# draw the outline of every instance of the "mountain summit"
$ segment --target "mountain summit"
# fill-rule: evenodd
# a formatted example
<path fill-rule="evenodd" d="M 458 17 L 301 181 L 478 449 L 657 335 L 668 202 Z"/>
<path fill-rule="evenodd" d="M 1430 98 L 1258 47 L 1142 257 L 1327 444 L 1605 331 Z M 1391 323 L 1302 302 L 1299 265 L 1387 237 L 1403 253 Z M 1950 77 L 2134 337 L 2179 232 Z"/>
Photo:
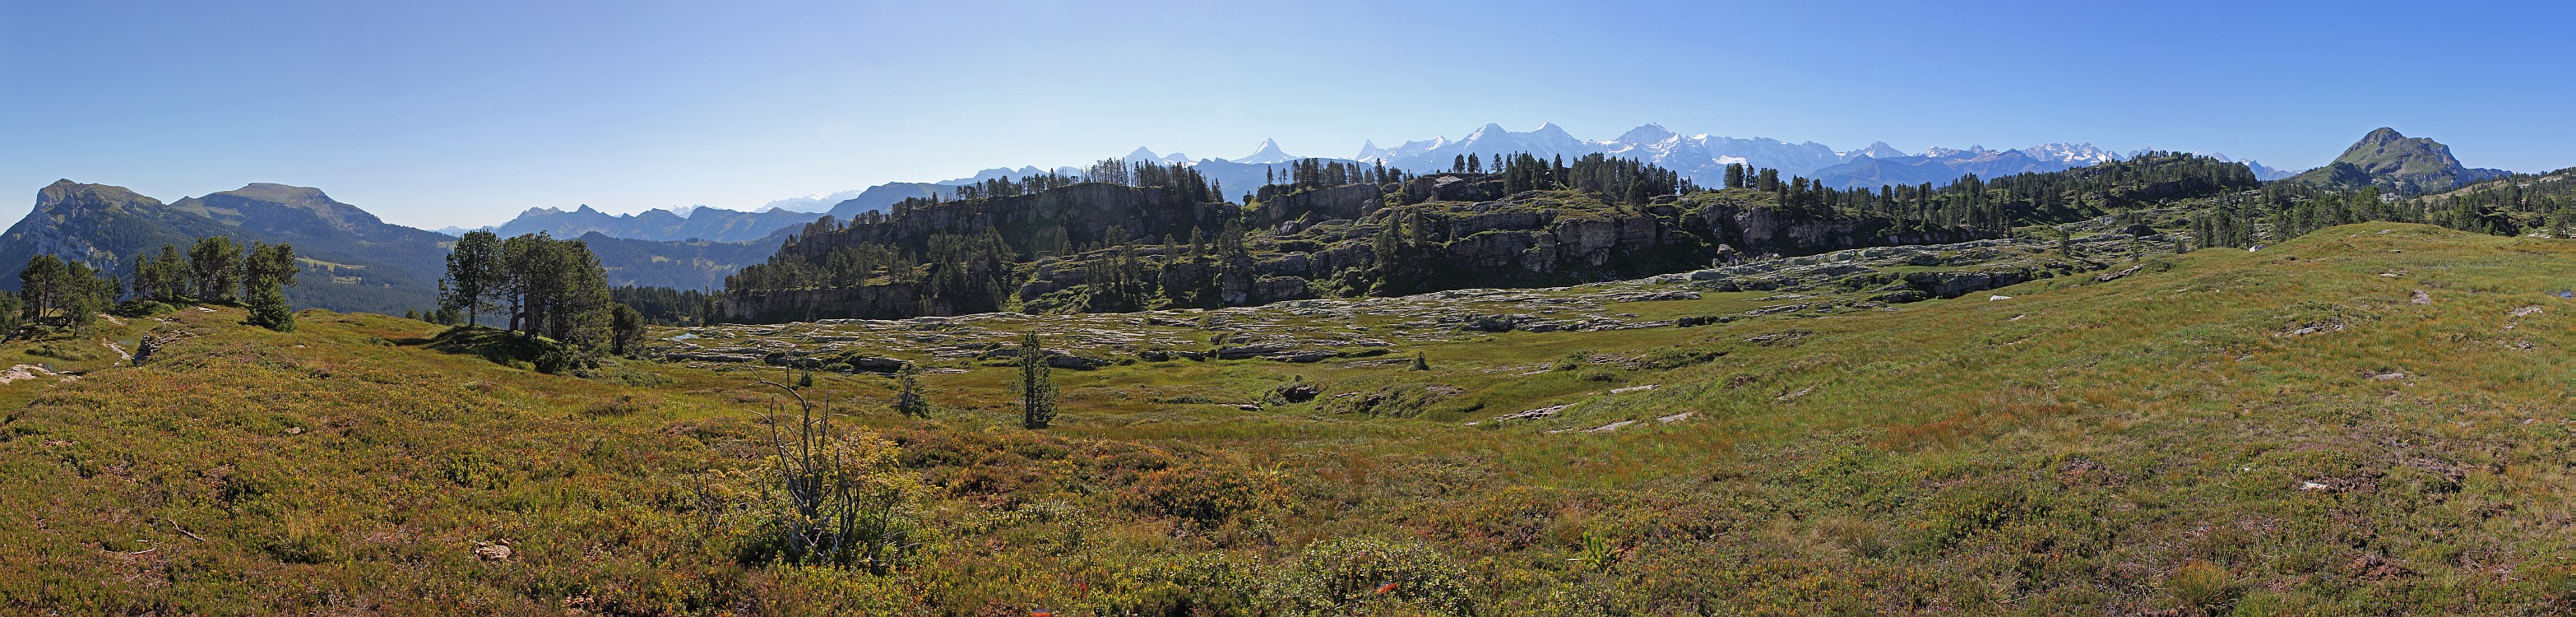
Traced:
<path fill-rule="evenodd" d="M 1234 162 L 1249 164 L 1272 164 L 1293 161 L 1299 158 L 1283 152 L 1274 139 L 1265 139 L 1252 154 L 1242 158 L 1234 159 Z"/>
<path fill-rule="evenodd" d="M 2371 186 L 2402 192 L 2422 192 L 2446 190 L 2470 182 L 2505 175 L 2504 170 L 2467 168 L 2452 154 L 2448 146 L 2428 138 L 2408 137 L 2389 127 L 2382 127 L 2369 132 L 2326 166 L 2294 176 L 2291 181 L 2331 187 L 2356 188 Z"/>

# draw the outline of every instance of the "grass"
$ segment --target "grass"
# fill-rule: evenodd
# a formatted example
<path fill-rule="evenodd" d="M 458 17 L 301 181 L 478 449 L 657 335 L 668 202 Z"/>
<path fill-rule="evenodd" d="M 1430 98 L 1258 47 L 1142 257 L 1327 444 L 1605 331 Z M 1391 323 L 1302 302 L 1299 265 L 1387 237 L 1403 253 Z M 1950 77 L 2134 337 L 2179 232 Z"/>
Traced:
<path fill-rule="evenodd" d="M 1434 370 L 1257 360 L 1143 362 L 1055 374 L 1064 398 L 1056 429 L 1018 430 L 1005 368 L 882 349 L 945 370 L 921 377 L 938 408 L 927 422 L 896 417 L 887 377 L 818 374 L 818 386 L 859 411 L 847 421 L 895 445 L 901 473 L 925 486 L 913 516 L 929 540 L 887 576 L 743 560 L 759 521 L 748 503 L 767 432 L 749 413 L 768 401 L 747 372 L 629 362 L 652 379 L 550 376 L 438 348 L 439 327 L 390 317 L 308 311 L 292 335 L 239 326 L 238 311 L 186 311 L 105 335 L 125 341 L 151 326 L 196 332 L 144 368 L 83 365 L 79 380 L 38 379 L 0 386 L 0 511 L 0 613 L 232 613 L 999 614 L 1823 614 L 2531 614 L 2564 611 L 2576 598 L 2569 526 L 2570 371 L 2564 320 L 2576 247 L 2560 241 L 2474 236 L 2410 224 L 2336 227 L 2258 252 L 2208 249 L 2111 283 L 2070 276 L 1959 298 L 1823 316 L 1774 315 L 1694 328 L 1497 334 L 1400 347 L 1379 360 L 1424 352 Z M 1408 415 L 1334 414 L 1335 395 L 1455 389 Z M 1770 294 L 1707 294 L 1701 299 L 1618 305 L 1649 318 L 1743 312 Z M 1315 401 L 1238 410 L 1291 379 L 1323 388 Z M 1529 421 L 1464 423 L 1561 403 L 1561 415 Z M 78 339 L 0 345 L 4 356 Z M 1638 420 L 1616 431 L 1550 433 Z"/>

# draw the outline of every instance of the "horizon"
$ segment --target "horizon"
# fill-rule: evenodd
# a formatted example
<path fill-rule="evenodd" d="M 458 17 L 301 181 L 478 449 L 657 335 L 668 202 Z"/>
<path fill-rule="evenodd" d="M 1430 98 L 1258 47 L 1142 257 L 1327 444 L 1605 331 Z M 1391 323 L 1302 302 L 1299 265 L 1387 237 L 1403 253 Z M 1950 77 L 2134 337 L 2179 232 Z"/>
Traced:
<path fill-rule="evenodd" d="M 2086 142 L 2119 154 L 2144 149 L 2221 153 L 2290 172 L 2319 166 L 2377 126 L 2447 143 L 2466 165 L 2531 173 L 2576 166 L 2563 147 L 2576 133 L 2552 121 L 2571 69 L 2549 63 L 2553 5 L 2517 5 L 2529 20 L 2464 10 L 2414 18 L 2407 33 L 2448 47 L 2441 53 L 2356 58 L 2334 43 L 2383 28 L 2376 5 L 2080 7 L 2011 2 L 1986 11 L 1880 2 L 1870 10 L 1807 6 L 1643 4 L 1615 10 L 1530 4 L 1385 7 L 1348 3 L 1298 9 L 1180 3 L 1021 7 L 879 4 L 707 9 L 685 4 L 621 5 L 626 11 L 474 3 L 427 9 L 286 2 L 245 9 L 156 2 L 145 10 L 7 5 L 0 21 L 42 25 L 0 45 L 0 83 L 34 94 L 0 101 L 0 131 L 18 146 L 0 160 L 0 189 L 25 191 L 0 205 L 15 220 L 53 179 L 123 186 L 165 202 L 265 182 L 315 187 L 394 223 L 429 229 L 496 225 L 527 209 L 589 207 L 615 214 L 701 206 L 753 212 L 774 201 L 900 182 L 939 182 L 988 169 L 1077 165 L 1142 148 L 1199 159 L 1242 157 L 1267 138 L 1297 157 L 1350 158 L 1368 141 L 1385 148 L 1494 124 L 1522 132 L 1550 123 L 1595 142 L 1650 123 L 1681 133 L 1815 143 L 1846 152 L 1882 140 L 1903 151 Z M 1665 37 L 1635 36 L 1638 22 L 1728 28 L 1727 37 L 1670 27 Z"/>

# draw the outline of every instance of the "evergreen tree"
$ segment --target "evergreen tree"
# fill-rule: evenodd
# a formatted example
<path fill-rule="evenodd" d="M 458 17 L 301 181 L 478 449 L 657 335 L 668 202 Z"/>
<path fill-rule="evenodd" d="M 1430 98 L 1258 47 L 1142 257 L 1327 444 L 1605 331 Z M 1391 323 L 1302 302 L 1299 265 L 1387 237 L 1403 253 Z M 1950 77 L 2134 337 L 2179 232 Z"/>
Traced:
<path fill-rule="evenodd" d="M 0 295 L 0 342 L 6 342 L 14 339 L 19 331 L 26 322 L 22 313 L 23 304 L 19 297 L 15 295 Z"/>
<path fill-rule="evenodd" d="M 20 273 L 20 285 L 19 295 L 26 322 L 35 325 L 46 325 L 55 308 L 65 300 L 61 296 L 62 282 L 67 275 L 68 264 L 59 257 L 51 254 L 39 254 L 32 257 Z"/>
<path fill-rule="evenodd" d="M 251 314 L 247 323 L 283 332 L 293 332 L 296 326 L 284 289 L 296 285 L 295 275 L 298 270 L 291 245 L 256 243 L 244 260 L 242 270 L 242 297 Z"/>
<path fill-rule="evenodd" d="M 610 354 L 631 357 L 642 352 L 642 343 L 646 329 L 646 320 L 638 310 L 623 304 L 614 304 L 610 328 Z"/>
<path fill-rule="evenodd" d="M 906 417 L 928 418 L 930 405 L 918 385 L 920 370 L 916 364 L 907 362 L 896 374 L 898 392 L 895 403 L 895 407 L 899 414 Z"/>
<path fill-rule="evenodd" d="M 482 309 L 490 305 L 493 298 L 498 297 L 506 281 L 501 268 L 501 241 L 494 232 L 474 231 L 465 234 L 457 240 L 447 258 L 447 269 L 439 299 L 441 308 L 453 308 L 464 312 L 468 324 L 477 322 Z"/>
<path fill-rule="evenodd" d="M 32 256 L 20 276 L 21 285 L 16 304 L 21 325 L 69 328 L 75 332 L 85 334 L 94 322 L 98 313 L 109 309 L 121 285 L 119 281 L 77 260 L 67 260 L 50 254 Z"/>
<path fill-rule="evenodd" d="M 229 303 L 235 300 L 234 291 L 240 282 L 243 259 L 241 248 L 225 236 L 212 236 L 198 239 L 188 252 L 189 265 L 198 301 L 218 303 Z"/>
<path fill-rule="evenodd" d="M 1029 429 L 1042 429 L 1050 427 L 1056 414 L 1056 388 L 1052 382 L 1050 366 L 1038 335 L 1032 332 L 1023 334 L 1016 357 L 1019 373 L 1015 386 L 1020 395 L 1024 413 L 1023 426 Z"/>

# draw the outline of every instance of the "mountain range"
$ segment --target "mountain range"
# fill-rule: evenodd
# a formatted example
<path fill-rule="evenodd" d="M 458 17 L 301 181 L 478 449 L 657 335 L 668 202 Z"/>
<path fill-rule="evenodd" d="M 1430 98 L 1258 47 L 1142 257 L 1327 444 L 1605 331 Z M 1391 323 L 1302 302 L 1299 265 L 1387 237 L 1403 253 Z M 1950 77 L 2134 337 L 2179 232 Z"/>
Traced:
<path fill-rule="evenodd" d="M 244 246 L 254 242 L 293 244 L 303 269 L 297 285 L 286 290 L 294 306 L 395 314 L 436 305 L 437 288 L 453 238 L 446 234 L 387 223 L 359 207 L 336 201 L 319 189 L 266 183 L 166 203 L 119 186 L 80 183 L 65 179 L 40 189 L 34 209 L 0 236 L 0 288 L 16 288 L 18 272 L 34 254 L 58 254 L 120 276 L 132 273 L 135 262 L 169 244 L 184 250 L 200 237 L 225 236 Z M 554 234 L 589 241 L 615 285 L 643 285 L 695 289 L 717 286 L 726 274 L 763 259 L 778 246 L 776 242 L 667 242 L 616 238 L 595 232 Z"/>
<path fill-rule="evenodd" d="M 262 183 L 167 203 L 115 186 L 61 180 L 39 190 L 34 211 L 0 235 L 0 266 L 13 271 L 34 254 L 60 254 L 118 274 L 131 272 L 135 260 L 165 244 L 185 246 L 198 237 L 224 235 L 241 242 L 293 243 L 306 270 L 303 284 L 288 291 L 296 306 L 389 313 L 433 305 L 450 235 L 391 224 L 314 188 Z M 1988 177 L 2076 168 L 2139 157 L 2147 151 L 2120 154 L 2086 144 L 2051 144 L 2010 150 L 1934 148 L 1909 156 L 1883 143 L 1837 152 L 1820 144 L 1676 134 L 1651 124 L 1606 141 L 1582 141 L 1551 124 L 1520 134 L 1490 124 L 1455 142 L 1442 138 L 1382 148 L 1370 142 L 1356 158 L 1329 160 L 1437 171 L 1459 152 L 1530 152 L 1547 156 L 1599 154 L 1640 158 L 1699 176 L 1730 163 L 1744 163 L 1822 179 L 1829 186 L 1946 183 L 1964 173 Z M 852 192 L 821 214 L 774 207 L 757 213 L 705 207 L 612 216 L 589 207 L 532 209 L 493 230 L 506 236 L 537 232 L 586 240 L 601 258 L 613 284 L 702 289 L 714 287 L 742 266 L 766 260 L 798 226 L 825 215 L 847 219 L 906 199 L 937 195 L 980 180 L 1050 173 L 1037 167 L 986 169 L 966 178 L 926 183 L 890 183 Z M 2506 172 L 2463 167 L 2444 144 L 2382 128 L 2365 135 L 2328 166 L 2293 176 L 2247 161 L 2257 176 L 2342 188 L 2376 187 L 2405 193 L 2443 190 Z M 1200 160 L 1138 148 L 1124 157 L 1131 162 L 1188 165 L 1231 193 L 1245 193 L 1269 181 L 1284 162 L 1301 160 L 1267 139 L 1249 157 Z M 16 277 L 6 276 L 0 287 L 15 287 Z M 1061 167 L 1055 173 L 1079 174 L 1078 168 Z"/>
<path fill-rule="evenodd" d="M 0 277 L 0 286 L 17 287 L 16 272 L 36 253 L 61 255 L 120 276 L 131 274 L 135 261 L 171 244 L 184 251 L 199 237 L 226 236 L 243 245 L 257 242 L 293 244 L 305 270 L 297 286 L 286 289 L 295 306 L 316 306 L 345 311 L 391 312 L 433 305 L 449 238 L 438 233 L 385 223 L 362 209 L 336 201 L 317 189 L 263 183 L 168 203 L 120 187 L 60 180 L 40 190 L 34 210 L 0 236 L 0 264 L 12 276 Z"/>
<path fill-rule="evenodd" d="M 1873 187 L 1888 184 L 1945 184 L 1971 172 L 1982 177 L 2063 170 L 2133 157 L 2149 151 L 2118 153 L 2084 143 L 2053 143 L 2001 151 L 1974 145 L 1964 149 L 1935 147 L 1911 155 L 1880 141 L 1853 150 L 1838 150 L 1812 141 L 1791 143 L 1775 139 L 1679 134 L 1654 123 L 1640 126 L 1609 140 L 1584 140 L 1549 122 L 1529 132 L 1514 132 L 1489 122 L 1456 141 L 1444 137 L 1404 142 L 1390 149 L 1368 141 L 1350 158 L 1308 157 L 1288 153 L 1275 139 L 1264 139 L 1242 158 L 1193 158 L 1181 153 L 1160 154 L 1141 146 L 1119 158 L 1128 162 L 1189 166 L 1234 196 L 1248 193 L 1271 181 L 1285 163 L 1307 159 L 1358 164 L 1380 164 L 1415 172 L 1447 171 L 1459 156 L 1528 153 L 1543 157 L 1577 158 L 1592 154 L 1641 159 L 1679 172 L 1703 185 L 1718 185 L 1728 163 L 1778 169 L 1785 175 L 1810 177 L 1836 188 Z M 509 222 L 486 228 L 508 235 L 544 231 L 559 237 L 576 237 L 593 232 L 612 237 L 659 241 L 774 242 L 777 234 L 826 214 L 845 219 L 868 211 L 882 211 L 901 199 L 948 194 L 955 187 L 1000 178 L 1021 178 L 1048 173 L 1081 175 L 1081 166 L 989 168 L 967 177 L 933 182 L 893 182 L 855 190 L 777 200 L 751 211 L 706 207 L 649 210 L 635 214 L 608 214 L 582 205 L 573 209 L 531 208 Z M 2278 180 L 2292 173 L 2241 160 L 2263 181 Z M 465 230 L 450 227 L 440 231 L 453 235 Z"/>
<path fill-rule="evenodd" d="M 1706 186 L 1718 183 L 1729 163 L 1776 169 L 1785 175 L 1810 177 L 1836 188 L 1872 187 L 1887 184 L 1945 184 L 1969 172 L 1985 177 L 2020 173 L 2057 171 L 2131 157 L 2084 143 L 2057 143 L 2000 151 L 1977 146 L 1961 149 L 1935 147 L 1911 156 L 1880 141 L 1858 149 L 1839 151 L 1814 141 L 1791 143 L 1769 138 L 1735 138 L 1708 134 L 1682 135 L 1657 124 L 1645 124 L 1606 141 L 1579 139 L 1551 122 L 1529 132 L 1512 132 L 1496 124 L 1483 125 L 1456 142 L 1444 138 L 1406 142 L 1390 149 L 1366 142 L 1354 159 L 1417 171 L 1448 169 L 1459 155 L 1527 152 L 1541 156 L 1574 158 L 1595 153 L 1643 160 L 1678 172 Z M 2289 174 L 2248 161 L 2260 179 L 2275 179 Z"/>

